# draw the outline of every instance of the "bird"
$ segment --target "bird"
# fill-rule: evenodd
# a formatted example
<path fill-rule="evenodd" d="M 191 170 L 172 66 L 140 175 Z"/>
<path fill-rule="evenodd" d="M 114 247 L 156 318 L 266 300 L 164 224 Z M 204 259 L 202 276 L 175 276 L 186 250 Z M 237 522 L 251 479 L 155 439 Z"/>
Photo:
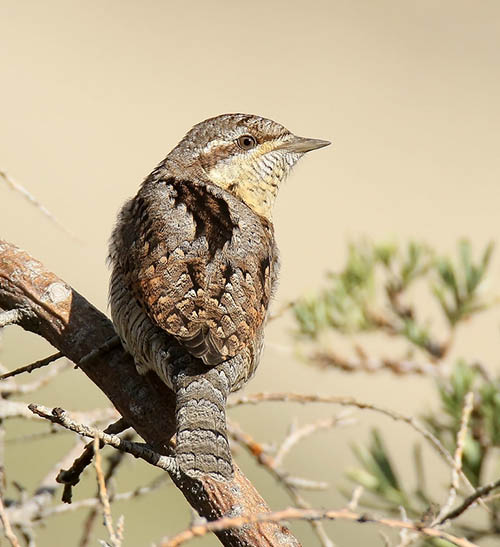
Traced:
<path fill-rule="evenodd" d="M 226 427 L 226 404 L 228 395 L 243 386 L 253 375 L 258 365 L 263 347 L 264 328 L 278 280 L 279 258 L 272 219 L 272 209 L 280 186 L 298 160 L 307 152 L 327 146 L 329 141 L 296 136 L 279 123 L 256 115 L 233 113 L 213 117 L 195 125 L 144 181 L 135 196 L 123 205 L 110 239 L 108 260 L 111 268 L 109 295 L 110 310 L 115 329 L 124 347 L 133 357 L 139 375 L 154 371 L 175 395 L 176 438 L 174 456 L 179 472 L 196 479 L 206 475 L 221 481 L 232 480 L 234 470 Z"/>

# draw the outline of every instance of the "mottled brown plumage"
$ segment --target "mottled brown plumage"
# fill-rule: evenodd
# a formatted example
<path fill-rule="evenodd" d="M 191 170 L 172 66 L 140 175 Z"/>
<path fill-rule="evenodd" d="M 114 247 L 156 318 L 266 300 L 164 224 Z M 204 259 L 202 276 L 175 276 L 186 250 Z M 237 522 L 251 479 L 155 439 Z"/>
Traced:
<path fill-rule="evenodd" d="M 111 265 L 110 306 L 116 329 L 124 344 L 134 357 L 139 373 L 154 370 L 176 394 L 177 443 L 176 456 L 180 470 L 192 476 L 208 473 L 221 480 L 232 476 L 231 456 L 226 435 L 225 405 L 228 393 L 237 389 L 252 376 L 258 363 L 263 343 L 263 328 L 278 275 L 278 256 L 271 219 L 271 210 L 279 185 L 294 164 L 306 151 L 325 146 L 328 142 L 297 137 L 275 122 L 253 115 L 229 114 L 207 120 L 195 126 L 144 182 L 136 196 L 124 205 L 111 239 L 110 250 Z"/>

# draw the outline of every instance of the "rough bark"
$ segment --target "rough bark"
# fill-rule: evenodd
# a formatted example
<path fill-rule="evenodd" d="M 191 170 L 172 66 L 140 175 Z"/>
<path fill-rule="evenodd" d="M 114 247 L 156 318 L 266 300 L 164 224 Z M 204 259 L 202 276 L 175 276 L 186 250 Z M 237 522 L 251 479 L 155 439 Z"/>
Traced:
<path fill-rule="evenodd" d="M 115 334 L 112 324 L 108 318 L 68 285 L 26 252 L 0 239 L 0 311 L 19 310 L 19 326 L 43 337 L 72 361 L 78 363 L 91 352 L 107 343 Z M 168 454 L 168 443 L 175 430 L 175 400 L 172 392 L 153 375 L 143 377 L 137 374 L 132 358 L 120 347 L 114 347 L 107 352 L 83 361 L 80 368 L 110 400 L 124 418 L 153 449 L 162 454 Z M 234 479 L 230 481 L 217 481 L 209 477 L 196 480 L 186 477 L 175 482 L 192 507 L 201 515 L 210 520 L 224 516 L 246 515 L 270 511 L 268 506 L 236 465 Z M 250 525 L 217 533 L 222 544 L 229 546 L 300 546 L 299 542 L 287 529 L 278 523 L 269 522 Z"/>

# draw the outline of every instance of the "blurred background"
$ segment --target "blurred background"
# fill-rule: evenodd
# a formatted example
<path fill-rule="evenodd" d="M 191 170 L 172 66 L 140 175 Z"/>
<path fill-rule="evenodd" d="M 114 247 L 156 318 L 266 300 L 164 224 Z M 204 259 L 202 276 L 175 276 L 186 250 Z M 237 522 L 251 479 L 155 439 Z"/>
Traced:
<path fill-rule="evenodd" d="M 368 0 L 216 2 L 120 1 L 0 1 L 0 168 L 26 187 L 79 239 L 74 240 L 0 181 L 0 235 L 31 253 L 107 313 L 107 243 L 119 206 L 136 191 L 141 181 L 197 121 L 225 112 L 249 112 L 272 118 L 299 135 L 331 140 L 333 145 L 303 159 L 281 191 L 275 210 L 275 226 L 282 259 L 281 279 L 274 310 L 299 296 L 322 287 L 325 272 L 343 266 L 347 241 L 362 237 L 403 242 L 411 238 L 430 242 L 441 252 L 452 252 L 459 237 L 467 236 L 478 249 L 497 236 L 500 193 L 500 6 L 499 2 Z M 388 373 L 375 376 L 322 371 L 306 366 L 294 357 L 290 334 L 291 319 L 285 316 L 268 326 L 265 356 L 255 379 L 245 388 L 246 392 L 287 390 L 351 396 L 413 414 L 433 404 L 432 380 L 424 378 L 396 379 Z M 295 451 L 287 464 L 294 473 L 346 486 L 343 470 L 352 464 L 351 442 L 365 439 L 374 423 L 381 427 L 403 467 L 415 436 L 404 426 L 358 412 L 356 425 L 316 436 Z M 114 507 L 114 515 L 124 512 L 126 546 L 147 545 L 188 525 L 189 515 L 183 498 L 169 486 L 148 497 Z M 263 443 L 282 437 L 294 416 L 302 423 L 334 411 L 330 408 L 265 405 L 236 411 L 231 416 Z M 38 443 L 7 446 L 6 469 L 29 490 L 72 443 L 68 436 Z M 106 405 L 103 395 L 77 370 L 63 374 L 52 388 L 38 392 L 36 402 L 71 410 Z M 459 340 L 453 354 L 477 358 L 497 372 L 500 344 L 498 309 L 482 315 Z M 13 327 L 4 331 L 0 360 L 12 369 L 53 352 L 48 344 Z M 84 512 L 74 512 L 53 519 L 36 533 L 41 546 L 76 545 Z M 290 505 L 287 495 L 242 452 L 237 460 L 275 510 Z M 335 521 L 326 527 L 338 546 L 384 544 L 373 530 Z M 130 461 L 118 479 L 118 490 L 132 489 L 154 476 L 144 463 Z M 345 501 L 333 490 L 310 497 L 315 506 L 340 507 Z M 305 545 L 318 544 L 306 524 L 293 525 Z M 93 476 L 74 492 L 77 500 L 95 492 Z M 8 422 L 7 439 L 27 431 L 22 423 Z M 494 258 L 491 287 L 498 292 L 499 261 Z M 448 471 L 436 463 L 436 481 L 447 484 Z M 205 538 L 192 544 L 218 545 L 214 538 Z M 106 536 L 99 524 L 95 538 Z"/>

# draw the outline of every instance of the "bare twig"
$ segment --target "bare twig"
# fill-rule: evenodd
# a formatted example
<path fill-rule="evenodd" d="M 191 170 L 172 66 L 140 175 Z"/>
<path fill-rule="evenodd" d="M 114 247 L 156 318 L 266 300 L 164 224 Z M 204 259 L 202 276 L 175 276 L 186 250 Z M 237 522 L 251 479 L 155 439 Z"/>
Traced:
<path fill-rule="evenodd" d="M 32 412 L 28 407 L 25 402 L 16 401 L 0 398 L 0 419 L 15 418 L 24 418 L 32 420 L 40 420 L 46 418 Z M 116 417 L 117 414 L 115 409 L 108 407 L 109 408 L 95 409 L 87 412 L 83 411 L 77 411 L 71 412 L 74 418 L 88 425 L 99 421 L 112 419 Z"/>
<path fill-rule="evenodd" d="M 98 485 L 99 498 L 102 506 L 104 523 L 106 527 L 113 547 L 120 547 L 121 543 L 113 527 L 113 524 L 110 505 L 106 485 L 102 468 L 99 437 L 96 435 L 93 442 L 94 456 L 94 465 L 95 467 Z"/>
<path fill-rule="evenodd" d="M 239 425 L 232 421 L 229 421 L 228 428 L 229 433 L 234 440 L 243 446 L 256 458 L 258 463 L 268 470 L 275 479 L 289 489 L 322 490 L 328 489 L 328 483 L 306 479 L 300 477 L 290 476 L 289 473 L 280 468 L 273 457 L 263 445 L 252 437 L 248 432 L 243 431 Z"/>
<path fill-rule="evenodd" d="M 391 547 L 391 543 L 388 536 L 382 531 L 380 529 L 378 532 L 383 542 L 384 546 L 385 547 Z"/>
<path fill-rule="evenodd" d="M 33 441 L 37 441 L 57 434 L 62 432 L 66 433 L 68 431 L 57 427 L 53 426 L 47 431 L 37 432 L 10 438 L 6 440 L 6 444 L 12 445 L 22 443 Z"/>
<path fill-rule="evenodd" d="M 451 476 L 451 480 L 448 497 L 435 519 L 434 524 L 438 523 L 450 510 L 455 500 L 459 486 L 460 474 L 462 470 L 462 458 L 468 429 L 469 421 L 473 409 L 474 397 L 474 393 L 471 391 L 466 394 L 464 399 L 459 430 L 457 431 L 456 447 L 453 460 L 453 464 Z"/>
<path fill-rule="evenodd" d="M 373 411 L 384 415 L 396 421 L 400 421 L 407 424 L 424 437 L 437 452 L 450 466 L 454 466 L 454 461 L 452 457 L 436 436 L 422 426 L 418 420 L 411 416 L 407 416 L 396 411 L 388 409 L 369 403 L 358 401 L 352 397 L 332 396 L 322 396 L 314 394 L 302 394 L 287 392 L 277 393 L 257 393 L 249 395 L 242 395 L 231 399 L 228 403 L 228 407 L 233 407 L 245 404 L 257 404 L 264 401 L 269 402 L 278 402 L 319 403 L 338 404 L 342 406 L 349 406 Z M 462 471 L 459 472 L 462 479 L 472 492 L 474 492 L 474 488 Z"/>
<path fill-rule="evenodd" d="M 0 495 L 0 518 L 2 522 L 4 530 L 4 534 L 10 543 L 12 547 L 21 547 L 18 540 L 12 529 L 6 512 L 4 506 L 3 501 Z"/>
<path fill-rule="evenodd" d="M 161 487 L 169 478 L 169 474 L 162 474 L 155 478 L 152 482 L 145 486 L 141 486 L 133 490 L 121 493 L 113 494 L 113 502 L 122 501 L 128 501 L 147 494 Z M 53 515 L 71 512 L 84 508 L 95 508 L 99 503 L 99 497 L 93 497 L 77 501 L 70 504 L 63 503 L 46 509 L 43 512 L 42 518 L 48 517 Z"/>
<path fill-rule="evenodd" d="M 414 532 L 410 532 L 410 529 L 402 528 L 399 533 L 400 542 L 396 547 L 409 547 L 419 536 L 419 534 Z M 407 516 L 405 508 L 402 506 L 400 506 L 400 510 L 401 520 L 404 522 L 410 522 Z"/>
<path fill-rule="evenodd" d="M 43 215 L 47 217 L 52 222 L 61 229 L 74 240 L 79 241 L 79 238 L 66 228 L 49 210 L 25 188 L 17 182 L 3 170 L 0 170 L 0 179 L 4 180 L 8 187 L 22 195 L 25 199 L 41 211 Z"/>
<path fill-rule="evenodd" d="M 29 409 L 35 414 L 52 422 L 60 425 L 82 436 L 89 437 L 98 437 L 100 441 L 117 449 L 131 454 L 146 461 L 150 464 L 165 470 L 172 474 L 178 474 L 178 470 L 175 458 L 158 454 L 142 443 L 126 441 L 116 435 L 108 434 L 100 430 L 73 421 L 63 409 L 59 408 L 50 409 L 41 405 L 30 404 Z"/>
<path fill-rule="evenodd" d="M 346 509 L 334 510 L 300 509 L 294 508 L 288 508 L 281 511 L 222 518 L 218 520 L 198 525 L 182 532 L 171 538 L 166 538 L 161 541 L 160 547 L 176 547 L 195 537 L 203 536 L 212 531 L 218 531 L 234 527 L 238 528 L 250 523 L 264 522 L 268 521 L 299 520 L 313 521 L 318 519 L 325 520 L 344 520 L 361 523 L 374 523 L 392 528 L 408 529 L 427 537 L 444 539 L 459 547 L 478 547 L 465 538 L 458 537 L 438 529 L 430 527 L 421 527 L 418 523 L 386 518 L 377 518 L 373 516 L 356 513 Z"/>
<path fill-rule="evenodd" d="M 340 415 L 325 419 L 297 428 L 292 428 L 278 450 L 274 458 L 266 453 L 265 449 L 248 435 L 239 429 L 235 432 L 235 438 L 244 444 L 254 456 L 256 456 L 260 464 L 267 468 L 276 479 L 285 487 L 293 501 L 300 507 L 306 509 L 310 505 L 299 495 L 298 490 L 323 490 L 329 487 L 327 483 L 291 476 L 286 472 L 280 469 L 283 459 L 293 446 L 306 437 L 322 429 L 327 429 L 339 425 L 345 425 L 348 421 L 345 416 Z M 323 547 L 334 547 L 333 543 L 324 530 L 323 524 L 319 521 L 311 521 L 311 525 Z"/>
<path fill-rule="evenodd" d="M 244 431 L 234 422 L 230 422 L 228 430 L 232 438 L 244 446 L 257 460 L 287 491 L 290 497 L 297 506 L 303 509 L 307 509 L 311 507 L 299 493 L 297 489 L 302 488 L 319 490 L 328 488 L 327 483 L 321 483 L 296 477 L 291 477 L 288 473 L 277 466 L 274 458 L 269 454 L 262 444 L 257 441 L 248 433 Z M 320 542 L 323 547 L 334 547 L 333 543 L 327 535 L 321 522 L 317 520 L 312 520 L 311 525 Z"/>
<path fill-rule="evenodd" d="M 124 537 L 124 530 L 125 520 L 124 515 L 121 515 L 118 519 L 118 520 L 116 528 L 116 535 L 118 539 L 119 543 L 120 546 L 123 541 Z"/>
<path fill-rule="evenodd" d="M 361 372 L 374 373 L 386 370 L 398 375 L 407 375 L 412 374 L 428 376 L 442 376 L 450 370 L 448 363 L 436 363 L 431 361 L 419 362 L 407 359 L 375 358 L 370 357 L 363 352 L 358 352 L 358 357 L 354 358 L 343 356 L 332 350 L 328 349 L 329 350 L 317 351 L 307 356 L 311 363 L 323 368 L 330 367 L 337 368 L 346 372 Z"/>
<path fill-rule="evenodd" d="M 104 476 L 105 485 L 109 492 L 109 485 L 113 476 L 117 471 L 121 463 L 124 461 L 125 453 L 118 451 L 113 451 L 108 460 L 109 465 Z M 83 524 L 83 532 L 78 547 L 86 547 L 89 545 L 91 533 L 98 514 L 96 507 L 92 507 Z M 120 521 L 119 521 L 116 532 L 119 539 L 123 539 L 120 535 Z M 126 440 L 132 440 L 134 433 L 130 432 L 126 435 Z M 110 502 L 115 499 L 113 492 L 109 496 Z M 98 491 L 96 495 L 100 495 Z"/>
<path fill-rule="evenodd" d="M 119 337 L 115 335 L 110 338 L 104 343 L 100 346 L 94 349 L 90 352 L 80 359 L 77 365 L 79 367 L 91 362 L 100 356 L 104 355 L 113 349 L 114 349 L 122 345 Z"/>
<path fill-rule="evenodd" d="M 53 498 L 58 488 L 55 478 L 60 467 L 68 465 L 69 463 L 81 449 L 81 441 L 79 438 L 78 441 L 61 460 L 56 462 L 38 485 L 33 495 L 22 500 L 22 502 L 9 507 L 7 509 L 10 521 L 21 529 L 24 537 L 32 542 L 32 531 L 33 523 L 41 518 L 44 511 Z"/>
<path fill-rule="evenodd" d="M 332 428 L 339 425 L 347 425 L 348 423 L 352 423 L 352 419 L 348 419 L 346 415 L 340 414 L 340 415 L 322 419 L 312 423 L 306 424 L 299 428 L 293 428 L 281 444 L 277 452 L 274 457 L 274 467 L 280 467 L 284 458 L 292 448 L 292 447 L 305 438 L 321 430 Z"/>
<path fill-rule="evenodd" d="M 428 353 L 430 357 L 439 360 L 445 357 L 451 346 L 452 340 L 452 335 L 444 342 L 429 339 L 422 343 L 417 343 L 413 340 L 405 335 L 406 328 L 401 317 L 399 317 L 394 320 L 381 312 L 368 309 L 365 312 L 373 324 L 380 329 L 384 331 L 391 336 L 404 336 L 411 343 L 419 348 L 424 350 Z"/>
<path fill-rule="evenodd" d="M 500 487 L 500 478 L 498 480 L 487 484 L 480 487 L 475 490 L 474 493 L 467 497 L 459 506 L 442 517 L 438 524 L 439 526 L 448 520 L 451 520 L 456 518 L 463 513 L 473 504 L 477 501 L 486 496 L 492 491 Z"/>
<path fill-rule="evenodd" d="M 0 397 L 0 419 L 17 418 L 24 418 L 29 419 L 40 420 L 40 417 L 31 413 L 24 402 L 8 400 Z"/>
<path fill-rule="evenodd" d="M 70 487 L 74 486 L 79 483 L 81 474 L 92 461 L 95 452 L 92 441 L 85 446 L 81 455 L 76 459 L 68 470 L 61 470 L 56 478 L 57 482 Z M 122 418 L 111 424 L 104 430 L 104 433 L 111 434 L 117 434 L 123 431 L 129 427 L 125 420 Z M 67 503 L 71 503 L 71 489 L 66 488 L 63 497 L 63 501 Z M 101 447 L 104 445 L 101 441 Z"/>
<path fill-rule="evenodd" d="M 10 395 L 17 395 L 30 393 L 37 390 L 46 385 L 61 373 L 69 367 L 68 362 L 62 364 L 56 363 L 37 379 L 33 381 L 20 384 L 10 378 L 6 381 L 0 382 L 0 392 L 3 396 Z"/>
<path fill-rule="evenodd" d="M 287 485 L 297 490 L 320 491 L 327 490 L 330 486 L 328 482 L 309 479 L 304 478 L 295 476 L 287 475 L 286 480 Z"/>
<path fill-rule="evenodd" d="M 362 486 L 358 484 L 354 489 L 352 493 L 351 498 L 348 504 L 347 503 L 347 508 L 352 511 L 354 511 L 357 509 L 359 501 L 360 500 L 364 490 Z"/>
<path fill-rule="evenodd" d="M 60 352 L 58 352 L 41 360 L 39 360 L 33 363 L 8 372 L 0 376 L 0 380 L 4 380 L 11 377 L 21 374 L 25 372 L 30 373 L 34 370 L 44 367 L 61 358 L 64 355 Z"/>

